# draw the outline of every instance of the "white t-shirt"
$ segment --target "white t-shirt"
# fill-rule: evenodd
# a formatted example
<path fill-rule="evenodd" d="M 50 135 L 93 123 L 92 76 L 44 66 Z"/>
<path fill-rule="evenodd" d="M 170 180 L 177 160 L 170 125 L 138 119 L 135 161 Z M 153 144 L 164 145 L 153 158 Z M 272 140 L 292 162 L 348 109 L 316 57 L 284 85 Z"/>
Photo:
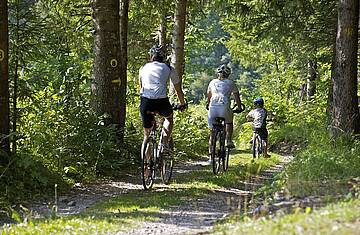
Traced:
<path fill-rule="evenodd" d="M 145 97 L 151 99 L 158 99 L 167 97 L 167 84 L 170 79 L 173 84 L 179 84 L 180 80 L 174 68 L 170 68 L 167 64 L 155 61 L 146 64 L 140 68 L 139 73 L 140 80 L 141 84 L 140 96 Z"/>
<path fill-rule="evenodd" d="M 230 96 L 234 93 L 238 92 L 238 88 L 232 80 L 226 79 L 222 80 L 218 79 L 213 79 L 209 84 L 207 91 L 209 92 L 210 90 L 211 94 L 210 106 L 217 106 L 222 105 L 220 106 L 226 105 L 230 105 Z"/>
<path fill-rule="evenodd" d="M 262 108 L 255 108 L 249 112 L 247 116 L 253 119 L 253 128 L 265 128 L 266 126 L 266 119 L 267 113 L 266 109 Z"/>

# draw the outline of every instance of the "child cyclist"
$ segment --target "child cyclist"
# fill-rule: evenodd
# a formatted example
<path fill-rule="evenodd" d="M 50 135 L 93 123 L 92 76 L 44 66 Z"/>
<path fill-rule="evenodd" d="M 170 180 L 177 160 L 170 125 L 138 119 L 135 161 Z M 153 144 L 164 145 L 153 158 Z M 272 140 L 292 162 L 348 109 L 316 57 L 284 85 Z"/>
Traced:
<path fill-rule="evenodd" d="M 258 97 L 253 100 L 254 108 L 254 109 L 249 112 L 247 116 L 246 116 L 248 120 L 252 120 L 252 125 L 254 133 L 258 133 L 260 136 L 264 141 L 264 157 L 270 157 L 270 155 L 268 155 L 268 132 L 266 127 L 267 111 L 264 107 L 264 102 L 263 98 L 259 97 Z M 254 135 L 252 139 L 253 140 L 254 139 Z"/>
<path fill-rule="evenodd" d="M 237 107 L 236 112 L 240 112 L 241 102 L 239 93 L 238 89 L 236 85 L 233 81 L 228 78 L 231 73 L 231 69 L 226 65 L 224 64 L 217 68 L 217 78 L 212 80 L 208 85 L 207 94 L 208 121 L 209 128 L 212 129 L 216 117 L 221 117 L 225 118 L 226 130 L 226 136 L 225 145 L 230 148 L 234 148 L 235 146 L 232 140 L 233 124 L 233 112 L 230 106 L 231 102 L 230 98 L 233 94 Z M 211 144 L 211 139 L 209 141 Z"/>

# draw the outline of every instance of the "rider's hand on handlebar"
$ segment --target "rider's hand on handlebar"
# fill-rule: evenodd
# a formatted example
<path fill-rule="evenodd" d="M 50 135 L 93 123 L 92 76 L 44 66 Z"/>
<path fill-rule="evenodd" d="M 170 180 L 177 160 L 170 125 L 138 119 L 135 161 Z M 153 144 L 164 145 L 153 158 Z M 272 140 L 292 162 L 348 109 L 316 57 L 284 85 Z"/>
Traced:
<path fill-rule="evenodd" d="M 234 110 L 233 109 L 233 113 L 240 113 L 244 110 L 242 110 L 238 108 Z"/>
<path fill-rule="evenodd" d="M 187 107 L 187 103 L 183 105 L 179 104 L 173 105 L 173 110 L 177 110 L 181 112 L 183 112 Z"/>
<path fill-rule="evenodd" d="M 187 104 L 183 104 L 185 105 L 179 105 L 179 107 L 178 108 L 180 112 L 182 112 L 187 108 Z"/>

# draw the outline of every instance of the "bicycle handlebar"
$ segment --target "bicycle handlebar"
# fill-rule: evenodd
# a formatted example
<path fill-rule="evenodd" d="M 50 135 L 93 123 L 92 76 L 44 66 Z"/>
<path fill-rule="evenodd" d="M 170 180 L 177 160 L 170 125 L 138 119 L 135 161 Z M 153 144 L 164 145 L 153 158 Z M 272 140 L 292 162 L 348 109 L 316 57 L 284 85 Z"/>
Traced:
<path fill-rule="evenodd" d="M 244 109 L 246 108 L 244 104 L 242 102 L 239 108 L 235 108 L 238 106 L 236 105 L 234 105 L 232 109 L 233 111 L 233 113 L 240 113 L 246 110 Z"/>
<path fill-rule="evenodd" d="M 173 110 L 179 110 L 181 112 L 185 110 L 188 106 L 187 98 L 186 100 L 185 98 L 185 103 L 184 105 L 178 104 L 173 104 L 171 105 Z"/>

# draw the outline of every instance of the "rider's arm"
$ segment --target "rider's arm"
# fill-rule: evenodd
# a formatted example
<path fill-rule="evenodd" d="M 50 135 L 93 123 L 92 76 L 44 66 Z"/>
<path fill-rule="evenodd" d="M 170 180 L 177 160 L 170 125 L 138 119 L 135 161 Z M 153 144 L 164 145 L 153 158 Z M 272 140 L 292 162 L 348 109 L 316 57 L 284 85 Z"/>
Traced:
<path fill-rule="evenodd" d="M 239 110 L 241 107 L 241 101 L 239 92 L 234 92 L 236 93 L 233 93 L 235 101 Z"/>
<path fill-rule="evenodd" d="M 212 95 L 212 94 L 210 90 L 208 90 L 207 95 L 207 102 L 209 105 Z"/>
<path fill-rule="evenodd" d="M 180 82 L 176 84 L 173 84 L 175 90 L 178 98 L 180 102 L 180 105 L 185 105 L 185 101 L 184 94 L 181 87 L 181 83 Z"/>
<path fill-rule="evenodd" d="M 248 121 L 252 121 L 253 119 L 253 114 L 252 116 L 253 112 L 251 111 L 247 114 L 246 118 Z"/>
<path fill-rule="evenodd" d="M 140 74 L 138 78 L 139 80 L 139 87 L 141 90 L 142 86 L 141 77 Z"/>

